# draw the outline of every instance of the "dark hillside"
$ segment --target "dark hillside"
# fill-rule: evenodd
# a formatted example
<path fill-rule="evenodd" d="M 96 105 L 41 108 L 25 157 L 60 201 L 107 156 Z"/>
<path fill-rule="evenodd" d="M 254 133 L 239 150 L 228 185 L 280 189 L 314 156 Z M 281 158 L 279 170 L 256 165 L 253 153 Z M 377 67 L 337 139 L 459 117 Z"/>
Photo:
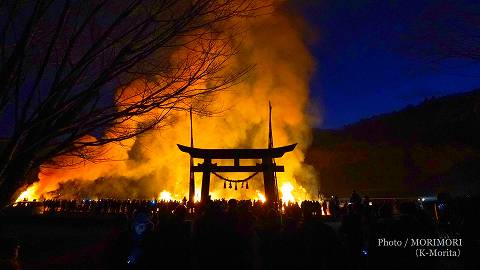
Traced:
<path fill-rule="evenodd" d="M 366 119 L 337 130 L 316 130 L 313 144 L 307 156 L 307 161 L 316 167 L 320 175 L 322 193 L 329 194 L 348 195 L 353 188 L 372 196 L 402 196 L 423 195 L 427 193 L 445 191 L 464 194 L 479 191 L 480 161 L 480 90 L 475 90 L 470 92 L 429 99 L 416 106 L 410 106 L 402 110 Z"/>

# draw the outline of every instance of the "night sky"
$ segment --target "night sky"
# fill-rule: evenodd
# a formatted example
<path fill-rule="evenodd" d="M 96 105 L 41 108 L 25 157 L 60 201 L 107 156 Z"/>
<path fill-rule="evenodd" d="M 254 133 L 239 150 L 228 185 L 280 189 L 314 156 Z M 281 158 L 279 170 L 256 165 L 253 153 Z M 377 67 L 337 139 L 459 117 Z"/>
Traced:
<path fill-rule="evenodd" d="M 398 110 L 410 104 L 417 104 L 426 98 L 471 90 L 480 87 L 480 65 L 471 61 L 454 59 L 441 62 L 424 61 L 401 50 L 402 41 L 410 28 L 419 18 L 422 13 L 431 8 L 433 1 L 410 0 L 406 1 L 364 1 L 360 0 L 346 1 L 328 0 L 330 1 L 310 1 L 302 4 L 301 11 L 313 30 L 315 39 L 309 44 L 317 62 L 316 70 L 311 82 L 311 93 L 314 103 L 319 105 L 323 120 L 319 126 L 323 128 L 337 128 L 350 123 L 382 113 Z M 468 4 L 469 1 L 456 1 L 455 5 Z"/>

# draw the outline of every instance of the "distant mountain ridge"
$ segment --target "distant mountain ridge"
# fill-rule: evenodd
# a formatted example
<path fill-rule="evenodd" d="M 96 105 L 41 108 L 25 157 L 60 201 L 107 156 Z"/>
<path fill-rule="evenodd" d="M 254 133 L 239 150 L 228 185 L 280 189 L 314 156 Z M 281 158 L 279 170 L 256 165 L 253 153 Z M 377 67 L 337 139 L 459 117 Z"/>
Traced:
<path fill-rule="evenodd" d="M 414 195 L 431 191 L 448 191 L 461 193 L 478 189 L 477 175 L 480 177 L 480 155 L 480 89 L 436 98 L 430 98 L 415 106 L 409 106 L 401 110 L 372 117 L 336 130 L 315 130 L 312 146 L 306 160 L 316 168 L 320 176 L 321 190 L 326 193 L 338 193 L 345 195 L 353 189 L 372 191 L 378 195 Z"/>

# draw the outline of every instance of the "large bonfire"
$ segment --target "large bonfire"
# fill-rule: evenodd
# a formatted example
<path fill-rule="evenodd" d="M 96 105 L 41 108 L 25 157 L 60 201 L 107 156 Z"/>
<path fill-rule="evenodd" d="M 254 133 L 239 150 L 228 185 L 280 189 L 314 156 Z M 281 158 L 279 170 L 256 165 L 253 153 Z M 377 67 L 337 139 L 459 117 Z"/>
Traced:
<path fill-rule="evenodd" d="M 272 126 L 275 146 L 299 143 L 295 150 L 277 161 L 285 166 L 285 172 L 277 174 L 280 199 L 284 201 L 295 201 L 316 198 L 318 185 L 313 168 L 303 163 L 305 151 L 309 146 L 311 139 L 311 125 L 312 117 L 309 113 L 309 80 L 314 63 L 306 45 L 307 26 L 282 4 L 274 5 L 268 14 L 237 23 L 245 24 L 247 30 L 240 36 L 242 40 L 238 53 L 228 61 L 231 66 L 248 64 L 255 67 L 238 84 L 225 91 L 216 93 L 205 100 L 196 100 L 193 106 L 208 106 L 208 110 L 216 113 L 207 117 L 193 115 L 195 146 L 203 148 L 266 148 L 268 144 L 268 101 L 272 102 L 273 107 Z M 189 180 L 189 157 L 177 149 L 177 143 L 190 145 L 189 116 L 187 112 L 171 112 L 166 126 L 120 143 L 114 143 L 94 149 L 99 158 L 95 161 L 85 161 L 75 157 L 60 157 L 61 163 L 70 165 L 63 168 L 43 165 L 38 176 L 40 181 L 27 188 L 18 199 L 64 198 L 68 199 L 127 198 L 178 200 L 188 196 Z M 212 176 L 211 193 L 213 199 L 228 198 L 264 200 L 262 174 L 250 180 L 250 189 L 225 189 L 223 181 Z M 122 94 L 135 93 L 138 81 L 122 90 Z M 223 174 L 228 178 L 241 179 L 247 177 L 248 173 Z M 197 194 L 201 186 L 201 175 L 196 175 Z"/>

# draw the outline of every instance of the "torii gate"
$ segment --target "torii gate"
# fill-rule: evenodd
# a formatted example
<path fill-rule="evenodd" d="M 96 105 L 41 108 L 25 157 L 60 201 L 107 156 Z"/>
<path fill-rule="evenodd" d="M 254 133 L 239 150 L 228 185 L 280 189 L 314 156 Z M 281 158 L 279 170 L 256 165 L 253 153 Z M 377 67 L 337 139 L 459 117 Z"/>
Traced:
<path fill-rule="evenodd" d="M 274 159 L 282 157 L 285 153 L 293 151 L 297 143 L 281 147 L 273 147 L 272 118 L 272 107 L 269 101 L 269 137 L 268 148 L 254 149 L 205 149 L 193 147 L 193 133 L 192 110 L 190 108 L 190 124 L 191 146 L 189 147 L 178 144 L 177 145 L 182 152 L 187 152 L 190 156 L 190 174 L 189 201 L 193 203 L 195 191 L 195 184 L 193 174 L 196 172 L 202 172 L 201 202 L 205 202 L 209 198 L 210 178 L 210 173 L 214 173 L 218 176 L 217 172 L 252 172 L 256 174 L 263 171 L 266 202 L 273 204 L 278 202 L 278 189 L 276 181 L 276 172 L 284 172 L 284 166 L 277 166 Z M 215 163 L 211 163 L 213 159 L 234 159 L 234 166 L 219 166 Z M 251 166 L 244 166 L 240 165 L 240 159 L 261 159 L 262 163 Z M 194 165 L 193 158 L 198 158 L 203 159 L 203 163 L 199 163 L 198 165 Z M 235 181 L 224 179 L 234 183 L 247 181 L 255 175 L 252 175 L 246 179 Z"/>
<path fill-rule="evenodd" d="M 287 152 L 293 151 L 297 144 L 293 144 L 286 146 L 273 148 L 253 149 L 204 149 L 184 146 L 184 145 L 177 144 L 180 150 L 189 154 L 191 158 L 198 158 L 203 159 L 203 163 L 194 166 L 191 161 L 191 172 L 202 172 L 201 202 L 205 202 L 209 198 L 210 177 L 210 173 L 221 172 L 255 172 L 253 173 L 263 172 L 265 193 L 266 199 L 268 203 L 277 203 L 277 187 L 275 181 L 275 172 L 284 172 L 284 166 L 276 165 L 273 159 L 282 157 Z M 215 163 L 211 162 L 215 159 L 234 159 L 234 166 L 219 166 Z M 251 166 L 244 166 L 239 164 L 241 159 L 261 159 L 262 163 Z"/>

